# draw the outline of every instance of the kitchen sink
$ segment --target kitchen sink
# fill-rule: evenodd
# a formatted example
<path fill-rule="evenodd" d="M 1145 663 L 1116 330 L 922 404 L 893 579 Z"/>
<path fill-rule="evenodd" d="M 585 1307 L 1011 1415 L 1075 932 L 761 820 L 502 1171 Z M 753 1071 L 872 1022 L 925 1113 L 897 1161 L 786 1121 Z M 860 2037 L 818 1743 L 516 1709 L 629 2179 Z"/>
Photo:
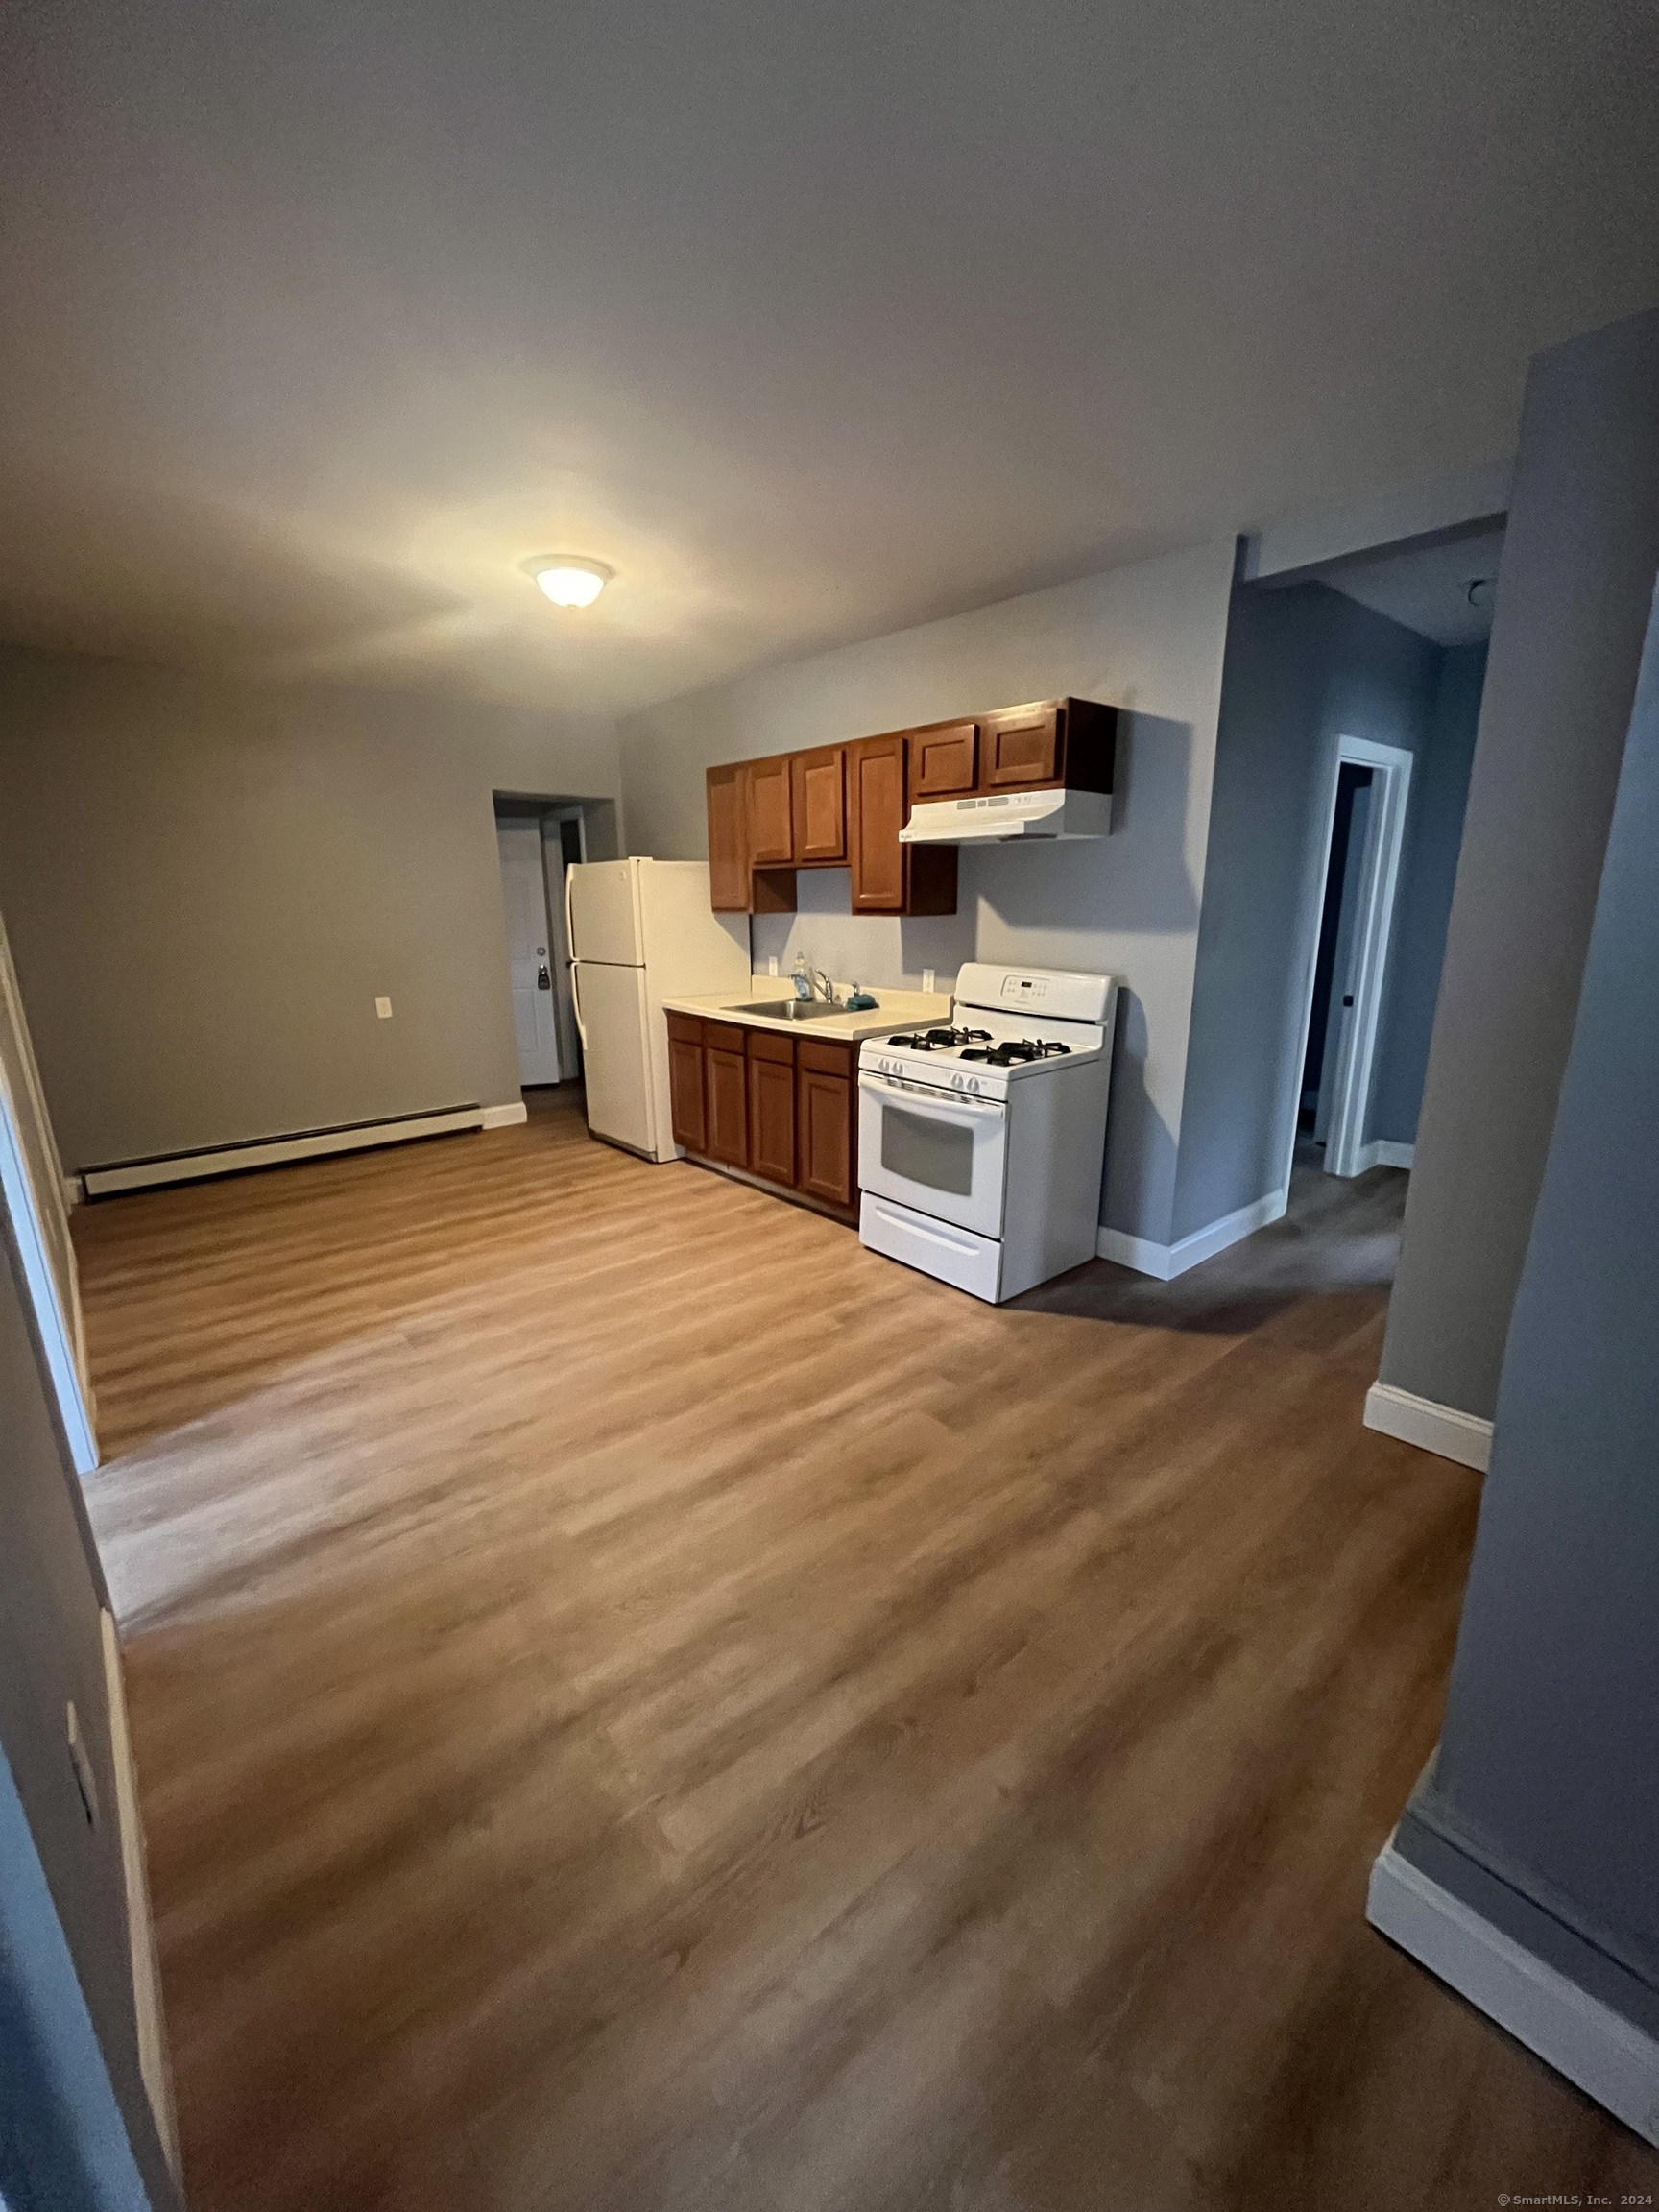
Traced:
<path fill-rule="evenodd" d="M 790 998 L 774 1001 L 752 1003 L 726 1009 L 733 1014 L 765 1017 L 790 1021 L 820 1021 L 847 1015 L 848 1010 L 845 1006 L 830 1004 L 822 1000 L 805 1000 Z"/>

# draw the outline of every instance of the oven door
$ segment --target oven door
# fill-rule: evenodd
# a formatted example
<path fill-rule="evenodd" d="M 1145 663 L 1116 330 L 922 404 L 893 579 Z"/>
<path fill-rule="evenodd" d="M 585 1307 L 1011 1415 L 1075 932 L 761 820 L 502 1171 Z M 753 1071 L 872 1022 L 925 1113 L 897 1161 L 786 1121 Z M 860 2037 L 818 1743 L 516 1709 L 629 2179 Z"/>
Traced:
<path fill-rule="evenodd" d="M 1007 1109 L 1001 1100 L 971 1097 L 871 1070 L 859 1074 L 859 1179 L 861 1188 L 931 1216 L 994 1239 L 1001 1236 Z"/>

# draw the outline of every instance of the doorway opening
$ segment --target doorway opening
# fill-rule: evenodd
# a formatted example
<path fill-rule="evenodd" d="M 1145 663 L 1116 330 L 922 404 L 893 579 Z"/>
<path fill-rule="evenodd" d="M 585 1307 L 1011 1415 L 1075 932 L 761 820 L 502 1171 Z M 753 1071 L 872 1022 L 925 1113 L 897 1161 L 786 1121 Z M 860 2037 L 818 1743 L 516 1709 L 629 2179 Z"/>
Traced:
<path fill-rule="evenodd" d="M 591 857 L 607 857 L 614 841 L 610 803 L 495 793 L 494 809 L 512 1005 L 521 1088 L 531 1090 L 577 1080 L 582 1076 L 582 1052 L 570 985 L 565 884 L 567 868 Z"/>
<path fill-rule="evenodd" d="M 1413 758 L 1410 751 L 1343 735 L 1338 740 L 1328 810 L 1320 924 L 1303 1028 L 1300 1093 L 1291 1146 L 1332 1174 L 1352 1178 L 1381 1161 L 1381 1147 L 1365 1139 Z"/>

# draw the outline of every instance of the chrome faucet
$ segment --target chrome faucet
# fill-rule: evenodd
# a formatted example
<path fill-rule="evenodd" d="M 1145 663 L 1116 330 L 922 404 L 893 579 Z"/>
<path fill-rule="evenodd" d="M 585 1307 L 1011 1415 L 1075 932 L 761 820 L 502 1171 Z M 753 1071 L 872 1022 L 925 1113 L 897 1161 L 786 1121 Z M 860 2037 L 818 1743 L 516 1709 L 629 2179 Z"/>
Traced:
<path fill-rule="evenodd" d="M 822 971 L 809 967 L 807 972 L 811 982 L 814 997 L 821 997 L 828 1003 L 832 1005 L 834 1001 L 833 985 L 830 978 Z"/>

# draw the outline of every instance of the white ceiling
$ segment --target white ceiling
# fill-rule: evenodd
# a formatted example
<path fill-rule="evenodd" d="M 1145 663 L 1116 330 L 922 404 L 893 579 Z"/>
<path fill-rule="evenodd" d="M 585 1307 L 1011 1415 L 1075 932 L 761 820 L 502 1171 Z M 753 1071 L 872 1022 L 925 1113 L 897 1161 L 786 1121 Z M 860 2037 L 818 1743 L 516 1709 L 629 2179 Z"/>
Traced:
<path fill-rule="evenodd" d="M 584 7 L 444 0 L 19 1 L 0 33 L 10 119 L 0 141 L 0 634 L 172 660 L 430 685 L 603 710 L 642 703 L 733 669 L 1509 453 L 1527 359 L 1537 347 L 1659 300 L 1655 14 L 1646 0 L 1379 0 L 1349 10 L 1305 0 L 942 0 Z M 551 610 L 515 565 L 539 550 L 576 550 L 614 564 L 618 580 L 589 613 Z"/>
<path fill-rule="evenodd" d="M 1503 532 L 1501 526 L 1362 560 L 1335 564 L 1309 572 L 1351 598 L 1445 646 L 1476 641 L 1490 636 Z"/>

